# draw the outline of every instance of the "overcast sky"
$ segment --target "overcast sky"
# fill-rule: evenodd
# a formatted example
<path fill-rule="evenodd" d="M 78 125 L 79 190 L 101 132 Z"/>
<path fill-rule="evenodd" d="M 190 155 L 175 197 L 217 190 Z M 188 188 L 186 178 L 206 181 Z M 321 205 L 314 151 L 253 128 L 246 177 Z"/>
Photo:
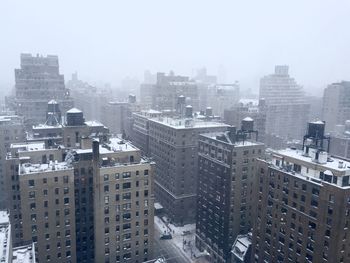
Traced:
<path fill-rule="evenodd" d="M 141 81 L 144 69 L 167 72 L 172 69 L 179 74 L 190 75 L 194 68 L 206 66 L 210 74 L 217 74 L 220 65 L 225 66 L 228 81 L 238 80 L 243 88 L 258 89 L 259 77 L 273 72 L 275 64 L 288 64 L 292 76 L 307 89 L 313 89 L 313 93 L 320 93 L 324 87 L 328 83 L 350 78 L 350 1 L 297 0 L 283 1 L 258 0 L 254 1 L 225 1 L 185 0 L 167 1 L 163 0 L 115 1 L 63 0 L 58 1 L 14 0 L 0 0 L 0 83 L 3 88 L 14 84 L 14 68 L 19 67 L 19 56 L 20 52 L 47 54 L 58 54 L 60 61 L 60 69 L 67 81 L 73 71 L 78 71 L 80 78 L 92 82 L 110 82 L 116 86 L 123 77 L 138 77 Z"/>

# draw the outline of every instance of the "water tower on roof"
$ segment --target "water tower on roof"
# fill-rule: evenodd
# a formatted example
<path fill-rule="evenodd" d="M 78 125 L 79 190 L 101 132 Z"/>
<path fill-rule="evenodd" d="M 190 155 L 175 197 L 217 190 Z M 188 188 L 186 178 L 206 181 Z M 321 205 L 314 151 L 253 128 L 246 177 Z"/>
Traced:
<path fill-rule="evenodd" d="M 80 126 L 84 125 L 85 121 L 82 111 L 76 108 L 72 108 L 66 112 L 66 125 L 69 126 Z"/>
<path fill-rule="evenodd" d="M 61 113 L 58 102 L 55 100 L 51 100 L 48 102 L 48 106 L 46 116 L 46 120 L 45 124 L 47 125 L 54 126 L 61 124 Z"/>

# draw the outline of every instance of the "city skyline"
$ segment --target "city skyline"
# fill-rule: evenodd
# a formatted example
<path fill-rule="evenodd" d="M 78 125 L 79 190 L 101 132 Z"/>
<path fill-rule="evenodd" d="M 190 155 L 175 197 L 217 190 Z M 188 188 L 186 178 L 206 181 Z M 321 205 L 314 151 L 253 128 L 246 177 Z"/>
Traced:
<path fill-rule="evenodd" d="M 79 2 L 69 3 L 69 9 L 65 5 L 49 4 L 42 2 L 37 6 L 21 2 L 4 1 L 2 4 L 0 21 L 3 26 L 3 52 L 0 67 L 2 74 L 0 81 L 1 90 L 9 91 L 14 83 L 12 68 L 18 65 L 18 53 L 27 53 L 54 54 L 60 57 L 61 72 L 68 80 L 71 74 L 78 71 L 82 79 L 92 83 L 109 82 L 116 87 L 124 77 L 136 77 L 142 82 L 143 71 L 148 69 L 152 72 L 166 72 L 173 70 L 180 75 L 192 75 L 195 68 L 207 67 L 209 74 L 217 75 L 220 68 L 225 67 L 227 82 L 239 81 L 243 89 L 257 90 L 260 78 L 270 72 L 275 64 L 286 64 L 290 66 L 291 73 L 306 90 L 317 95 L 327 84 L 347 79 L 347 69 L 350 64 L 348 46 L 350 35 L 344 27 L 348 21 L 346 13 L 350 4 L 346 1 L 338 1 L 336 5 L 315 1 L 307 2 L 279 3 L 275 1 L 264 1 L 264 3 L 254 3 L 254 9 L 251 5 L 226 2 L 216 5 L 205 2 L 180 3 L 171 6 L 172 13 L 167 5 L 153 1 L 145 3 L 114 3 L 108 2 L 104 5 L 96 5 Z M 81 14 L 80 19 L 75 19 L 77 14 Z"/>

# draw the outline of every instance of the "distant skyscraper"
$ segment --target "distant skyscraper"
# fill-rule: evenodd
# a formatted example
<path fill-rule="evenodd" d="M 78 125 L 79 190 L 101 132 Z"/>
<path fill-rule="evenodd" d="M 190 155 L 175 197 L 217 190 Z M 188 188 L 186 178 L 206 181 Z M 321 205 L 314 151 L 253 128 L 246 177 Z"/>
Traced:
<path fill-rule="evenodd" d="M 237 82 L 233 84 L 220 84 L 212 85 L 208 87 L 208 93 L 207 98 L 208 98 L 207 102 L 208 106 L 212 107 L 214 115 L 217 115 L 223 117 L 224 115 L 224 110 L 230 108 L 239 102 L 239 83 Z"/>
<path fill-rule="evenodd" d="M 264 152 L 264 144 L 256 142 L 245 137 L 255 136 L 248 133 L 244 133 L 243 129 L 236 132 L 235 128 L 231 127 L 229 132 L 223 132 L 203 134 L 199 136 L 199 158 L 197 210 L 196 231 L 196 244 L 199 249 L 208 251 L 210 262 L 220 263 L 223 262 L 230 262 L 231 249 L 238 234 L 247 234 L 252 227 L 255 214 L 254 210 L 256 177 L 256 159 L 262 156 Z"/>
<path fill-rule="evenodd" d="M 153 92 L 152 97 L 153 98 L 152 107 L 153 109 L 162 110 L 172 110 L 176 108 L 178 96 L 183 95 L 185 98 L 188 104 L 192 105 L 195 110 L 199 110 L 199 102 L 198 87 L 195 81 L 189 79 L 189 77 L 183 76 L 177 76 L 171 71 L 168 76 L 163 73 L 157 73 L 157 82 L 152 91 Z"/>
<path fill-rule="evenodd" d="M 266 160 L 258 160 L 257 210 L 257 215 L 253 229 L 252 262 L 349 262 L 350 250 L 348 238 L 350 234 L 349 225 L 350 205 L 350 183 L 349 179 L 350 171 L 350 162 L 329 155 L 326 151 L 328 137 L 324 137 L 324 123 L 317 121 L 309 124 L 308 132 L 304 140 L 303 150 L 287 149 L 273 152 Z"/>
<path fill-rule="evenodd" d="M 224 122 L 227 124 L 232 125 L 236 127 L 240 127 L 241 122 L 244 118 L 249 117 L 254 120 L 254 129 L 258 131 L 258 141 L 265 143 L 266 125 L 266 107 L 265 100 L 249 100 L 241 99 L 240 102 L 231 107 L 224 110 Z"/>
<path fill-rule="evenodd" d="M 136 101 L 135 96 L 129 95 L 129 101 L 111 101 L 102 106 L 102 112 L 101 121 L 109 127 L 111 133 L 118 134 L 124 134 L 130 136 L 131 125 L 130 120 L 131 122 L 132 112 L 139 112 L 139 105 Z"/>
<path fill-rule="evenodd" d="M 102 112 L 102 107 L 108 103 L 111 99 L 113 97 L 112 92 L 108 89 L 99 89 L 93 86 L 88 83 L 78 79 L 78 73 L 72 74 L 72 79 L 67 81 L 66 87 L 70 90 L 71 97 L 73 98 L 75 107 L 81 109 L 86 117 L 90 120 L 101 120 Z"/>
<path fill-rule="evenodd" d="M 70 97 L 69 90 L 65 88 L 64 80 L 64 76 L 59 73 L 58 57 L 50 55 L 43 57 L 38 55 L 35 57 L 29 54 L 21 54 L 21 69 L 15 69 L 15 78 L 16 84 L 15 88 L 16 92 L 15 97 L 15 109 L 19 115 L 24 116 L 26 124 L 33 124 L 44 123 L 47 105 L 50 100 L 55 99 L 61 106 L 62 113 L 64 113 L 73 106 L 73 101 Z"/>
<path fill-rule="evenodd" d="M 260 93 L 259 95 L 260 99 L 265 99 L 267 108 L 266 119 L 266 133 L 273 134 L 289 139 L 298 139 L 302 137 L 304 133 L 304 127 L 308 120 L 310 105 L 306 101 L 302 87 L 298 85 L 294 79 L 289 76 L 288 71 L 288 66 L 275 66 L 275 73 L 264 77 L 260 81 Z"/>
<path fill-rule="evenodd" d="M 326 122 L 327 126 L 327 131 L 333 131 L 336 125 L 340 125 L 344 124 L 346 120 L 350 120 L 350 81 L 341 81 L 343 82 L 330 84 L 324 91 L 323 100 L 323 118 Z"/>

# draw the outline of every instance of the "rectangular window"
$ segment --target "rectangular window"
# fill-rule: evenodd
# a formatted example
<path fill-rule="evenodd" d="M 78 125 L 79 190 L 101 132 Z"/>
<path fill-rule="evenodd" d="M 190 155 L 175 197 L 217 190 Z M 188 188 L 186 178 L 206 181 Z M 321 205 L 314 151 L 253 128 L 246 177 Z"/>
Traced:
<path fill-rule="evenodd" d="M 35 185 L 35 184 L 34 180 L 29 180 L 28 183 L 29 188 L 30 187 L 34 187 Z"/>
<path fill-rule="evenodd" d="M 108 181 L 109 179 L 109 175 L 108 174 L 104 174 L 104 181 Z"/>

